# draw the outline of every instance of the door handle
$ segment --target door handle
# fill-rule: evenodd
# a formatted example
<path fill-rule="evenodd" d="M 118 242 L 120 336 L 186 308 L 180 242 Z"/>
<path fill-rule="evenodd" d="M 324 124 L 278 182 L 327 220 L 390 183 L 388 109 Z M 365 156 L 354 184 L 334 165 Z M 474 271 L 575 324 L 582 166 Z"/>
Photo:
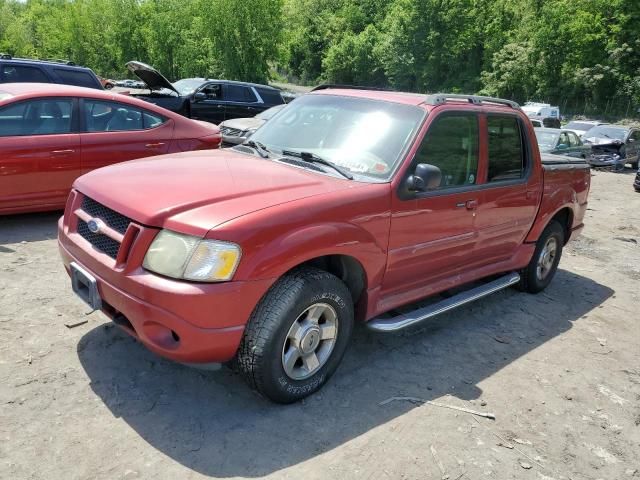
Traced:
<path fill-rule="evenodd" d="M 478 206 L 478 201 L 474 199 L 472 200 L 468 200 L 465 204 L 466 209 L 469 210 L 476 210 Z"/>
<path fill-rule="evenodd" d="M 165 145 L 165 143 L 161 142 L 157 143 L 150 143 L 145 145 L 146 148 L 156 148 L 161 147 Z"/>
<path fill-rule="evenodd" d="M 61 155 L 70 154 L 75 152 L 75 150 L 71 149 L 68 149 L 64 150 L 56 150 L 51 152 L 52 154 L 57 155 Z"/>

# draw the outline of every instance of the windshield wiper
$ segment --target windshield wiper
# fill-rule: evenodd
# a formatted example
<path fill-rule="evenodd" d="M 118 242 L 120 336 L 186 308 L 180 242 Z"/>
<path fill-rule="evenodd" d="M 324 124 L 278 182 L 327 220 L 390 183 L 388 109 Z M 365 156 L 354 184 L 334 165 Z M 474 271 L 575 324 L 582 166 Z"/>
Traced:
<path fill-rule="evenodd" d="M 310 163 L 318 163 L 322 164 L 332 168 L 346 178 L 350 180 L 355 179 L 352 175 L 339 166 L 334 163 L 319 156 L 315 154 L 310 152 L 302 151 L 301 152 L 288 150 L 283 150 L 281 155 L 296 157 Z"/>
<path fill-rule="evenodd" d="M 253 140 L 249 139 L 242 143 L 241 145 L 247 146 L 253 149 L 263 158 L 269 158 L 269 155 L 270 151 L 265 145 L 260 142 L 257 142 Z"/>

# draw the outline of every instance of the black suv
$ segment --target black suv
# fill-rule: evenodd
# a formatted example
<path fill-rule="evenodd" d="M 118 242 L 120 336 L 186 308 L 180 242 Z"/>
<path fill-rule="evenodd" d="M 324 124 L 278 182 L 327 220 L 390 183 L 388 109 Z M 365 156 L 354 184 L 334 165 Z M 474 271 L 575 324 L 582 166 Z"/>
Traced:
<path fill-rule="evenodd" d="M 274 106 L 285 103 L 280 90 L 270 86 L 245 82 L 199 78 L 182 79 L 176 82 L 172 83 L 152 67 L 141 62 L 131 61 L 126 64 L 127 68 L 141 79 L 150 90 L 149 94 L 131 94 L 137 97 L 193 119 L 203 120 L 217 124 L 230 119 L 252 117 Z"/>
<path fill-rule="evenodd" d="M 0 83 L 32 82 L 39 83 L 50 83 L 72 85 L 103 90 L 101 82 L 91 69 L 75 65 L 73 62 L 66 61 L 42 60 L 37 60 L 18 58 L 14 58 L 7 54 L 0 54 Z"/>

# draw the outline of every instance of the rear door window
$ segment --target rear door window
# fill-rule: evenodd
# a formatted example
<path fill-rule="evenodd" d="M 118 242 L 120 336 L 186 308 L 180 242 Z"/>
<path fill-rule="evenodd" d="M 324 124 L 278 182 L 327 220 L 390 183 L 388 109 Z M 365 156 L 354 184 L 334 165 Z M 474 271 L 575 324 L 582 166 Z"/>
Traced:
<path fill-rule="evenodd" d="M 442 189 L 472 185 L 476 183 L 479 153 L 478 138 L 478 119 L 476 114 L 470 113 L 462 113 L 458 114 L 448 114 L 438 117 L 430 127 L 424 138 L 415 158 L 413 164 L 424 163 L 436 166 L 441 170 L 442 178 L 439 189 Z"/>
<path fill-rule="evenodd" d="M 92 88 L 96 88 L 98 83 L 95 77 L 85 71 L 68 69 L 54 68 L 53 70 L 63 84 L 71 85 Z"/>
<path fill-rule="evenodd" d="M 525 154 L 522 133 L 520 127 L 520 123 L 516 117 L 510 116 L 501 116 L 491 115 L 487 117 L 488 135 L 488 182 L 493 182 L 523 178 L 525 170 Z"/>
<path fill-rule="evenodd" d="M 224 86 L 225 94 L 225 101 L 248 103 L 253 103 L 257 101 L 256 97 L 252 90 L 248 87 L 239 85 L 228 84 Z"/>
<path fill-rule="evenodd" d="M 5 83 L 21 83 L 26 82 L 47 83 L 51 83 L 51 81 L 47 75 L 38 67 L 9 64 L 5 64 L 0 67 L 0 80 Z"/>
<path fill-rule="evenodd" d="M 73 103 L 71 99 L 44 99 L 23 102 L 5 107 L 0 110 L 0 136 L 4 137 L 9 136 L 43 135 L 72 133 L 72 119 Z"/>
<path fill-rule="evenodd" d="M 111 102 L 92 100 L 84 100 L 84 114 L 86 131 L 91 132 L 106 132 L 123 131 L 144 130 L 142 110 L 136 107 L 116 102 Z"/>

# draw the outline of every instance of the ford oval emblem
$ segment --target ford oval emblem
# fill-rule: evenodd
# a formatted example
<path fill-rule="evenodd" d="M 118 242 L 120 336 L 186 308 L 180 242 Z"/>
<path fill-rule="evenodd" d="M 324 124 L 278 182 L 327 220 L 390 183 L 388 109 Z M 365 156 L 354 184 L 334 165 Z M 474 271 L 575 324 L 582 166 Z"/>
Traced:
<path fill-rule="evenodd" d="M 90 232 L 94 233 L 99 233 L 104 225 L 104 224 L 101 220 L 96 218 L 92 218 L 87 222 L 87 226 Z"/>

